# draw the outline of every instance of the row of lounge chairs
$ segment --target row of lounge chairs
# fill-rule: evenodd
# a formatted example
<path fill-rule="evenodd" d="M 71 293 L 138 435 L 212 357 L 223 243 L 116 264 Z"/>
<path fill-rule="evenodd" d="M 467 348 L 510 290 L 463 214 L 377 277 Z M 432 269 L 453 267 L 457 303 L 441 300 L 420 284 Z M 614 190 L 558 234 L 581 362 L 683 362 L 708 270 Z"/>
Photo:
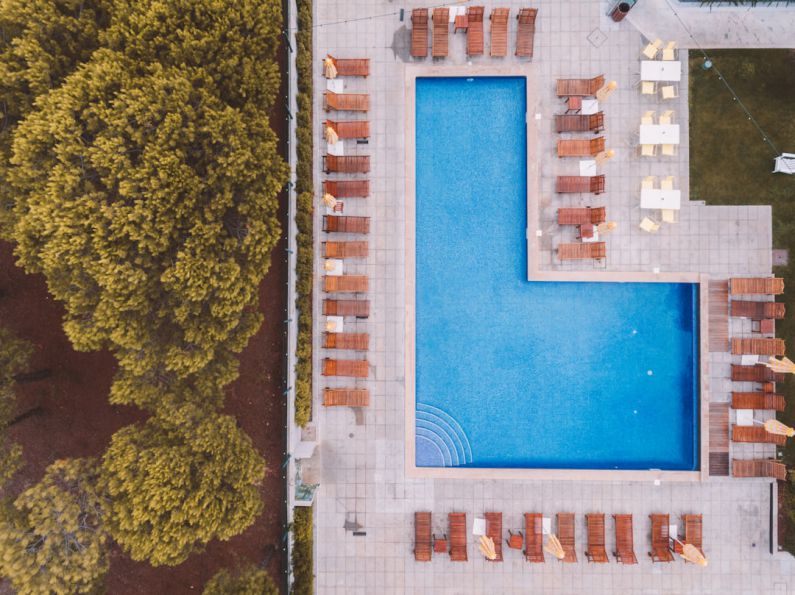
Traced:
<path fill-rule="evenodd" d="M 484 6 L 469 6 L 464 17 L 455 20 L 455 28 L 465 28 L 467 35 L 467 56 L 475 56 L 484 54 Z M 432 26 L 431 55 L 435 58 L 447 57 L 449 52 L 450 10 L 447 6 L 433 9 L 430 19 Z M 532 58 L 534 46 L 535 24 L 537 9 L 531 8 L 519 9 L 515 56 Z M 412 10 L 411 21 L 412 25 L 411 40 L 411 56 L 417 58 L 425 58 L 428 54 L 429 11 L 425 7 Z M 494 8 L 490 14 L 491 28 L 491 41 L 490 56 L 495 57 L 505 57 L 507 53 L 509 8 Z"/>
<path fill-rule="evenodd" d="M 432 533 L 432 516 L 430 512 L 415 512 L 415 540 L 414 550 L 415 562 L 430 562 L 434 553 L 449 553 L 451 561 L 468 561 L 466 514 L 459 512 L 449 513 L 449 543 L 446 534 L 439 537 Z M 651 514 L 650 518 L 652 526 L 649 555 L 654 562 L 670 562 L 674 560 L 673 552 L 682 553 L 684 544 L 692 544 L 703 554 L 702 515 L 686 514 L 682 516 L 683 533 L 673 539 L 669 534 L 670 517 L 666 514 Z M 509 530 L 505 542 L 510 549 L 524 549 L 525 560 L 532 563 L 545 563 L 543 524 L 543 515 L 539 513 L 524 513 L 524 535 L 520 532 L 514 533 Z M 631 514 L 613 514 L 615 533 L 615 547 L 613 555 L 619 563 L 630 565 L 637 564 L 637 558 L 634 551 L 633 518 Z M 585 514 L 587 537 L 586 559 L 593 563 L 609 563 L 605 535 L 605 515 L 601 513 Z M 563 551 L 562 563 L 574 563 L 578 562 L 575 539 L 575 515 L 571 513 L 557 513 L 557 537 Z M 495 557 L 490 561 L 499 562 L 503 560 L 502 512 L 486 512 L 484 516 L 486 528 L 485 535 L 493 541 Z"/>

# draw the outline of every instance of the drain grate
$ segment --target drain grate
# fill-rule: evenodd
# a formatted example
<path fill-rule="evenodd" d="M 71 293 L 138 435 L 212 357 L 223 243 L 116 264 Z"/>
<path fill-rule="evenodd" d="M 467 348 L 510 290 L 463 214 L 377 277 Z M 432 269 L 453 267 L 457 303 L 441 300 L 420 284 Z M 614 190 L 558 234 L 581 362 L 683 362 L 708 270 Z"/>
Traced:
<path fill-rule="evenodd" d="M 593 47 L 598 48 L 602 46 L 607 39 L 607 35 L 602 31 L 598 28 L 592 31 L 586 38 Z"/>

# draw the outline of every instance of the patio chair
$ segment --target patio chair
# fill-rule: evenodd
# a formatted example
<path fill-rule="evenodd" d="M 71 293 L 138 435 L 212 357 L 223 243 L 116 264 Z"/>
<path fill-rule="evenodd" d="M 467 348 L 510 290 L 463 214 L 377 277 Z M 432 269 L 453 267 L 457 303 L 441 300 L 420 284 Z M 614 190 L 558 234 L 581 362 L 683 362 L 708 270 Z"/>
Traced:
<path fill-rule="evenodd" d="M 558 537 L 564 551 L 564 557 L 561 562 L 568 563 L 577 563 L 577 557 L 575 547 L 575 517 L 573 513 L 557 513 L 558 533 Z"/>
<path fill-rule="evenodd" d="M 675 180 L 673 176 L 667 176 L 661 179 L 660 186 L 661 190 L 667 190 L 669 191 L 674 189 L 674 182 Z"/>
<path fill-rule="evenodd" d="M 666 85 L 661 87 L 660 91 L 662 100 L 675 99 L 679 97 L 678 88 L 674 85 Z"/>
<path fill-rule="evenodd" d="M 333 388 L 324 388 L 323 406 L 330 406 L 364 407 L 369 406 L 370 398 L 369 389 Z M 430 560 L 430 555 L 427 559 Z"/>
<path fill-rule="evenodd" d="M 521 531 L 515 533 L 508 529 L 508 539 L 505 541 L 510 549 L 522 550 L 524 541 L 523 539 L 523 535 Z"/>
<path fill-rule="evenodd" d="M 785 353 L 785 340 L 777 338 L 732 338 L 731 345 L 733 355 L 752 355 L 783 356 Z"/>
<path fill-rule="evenodd" d="M 350 258 L 367 258 L 369 251 L 369 246 L 367 241 L 328 241 L 323 243 L 325 258 L 339 258 L 343 259 Z"/>
<path fill-rule="evenodd" d="M 663 43 L 659 38 L 648 44 L 642 52 L 645 57 L 650 60 L 654 59 L 662 47 Z"/>
<path fill-rule="evenodd" d="M 657 153 L 657 145 L 649 144 L 642 144 L 640 147 L 640 152 L 641 156 L 646 157 L 655 157 Z"/>
<path fill-rule="evenodd" d="M 648 217 L 644 217 L 639 226 L 641 230 L 649 233 L 653 233 L 657 232 L 660 228 L 661 224 L 654 221 Z"/>
<path fill-rule="evenodd" d="M 614 514 L 613 516 L 615 527 L 615 533 L 616 549 L 613 553 L 619 563 L 629 565 L 637 564 L 637 559 L 634 550 L 633 523 L 633 518 L 631 514 Z"/>
<path fill-rule="evenodd" d="M 590 224 L 597 225 L 606 221 L 606 207 L 585 207 L 583 208 L 559 208 L 557 211 L 557 219 L 558 225 L 581 225 Z"/>
<path fill-rule="evenodd" d="M 676 41 L 670 41 L 662 51 L 662 60 L 667 61 L 671 61 L 676 60 Z"/>
<path fill-rule="evenodd" d="M 428 8 L 417 8 L 412 11 L 411 21 L 412 25 L 411 48 L 411 57 L 423 58 L 427 57 L 428 51 Z"/>
<path fill-rule="evenodd" d="M 660 115 L 659 122 L 660 125 L 668 125 L 672 124 L 674 112 L 673 110 L 667 110 Z"/>
<path fill-rule="evenodd" d="M 369 109 L 369 94 L 335 93 L 331 91 L 327 91 L 323 93 L 324 101 L 324 111 L 356 111 L 367 112 Z"/>
<path fill-rule="evenodd" d="M 591 132 L 598 133 L 604 130 L 604 115 L 601 111 L 594 114 L 585 115 L 579 114 L 559 114 L 555 115 L 555 119 L 556 129 L 558 133 L 569 132 Z"/>
<path fill-rule="evenodd" d="M 422 562 L 430 562 L 432 555 L 432 534 L 431 532 L 432 512 L 415 512 L 415 540 L 414 551 L 415 561 Z"/>
<path fill-rule="evenodd" d="M 786 313 L 786 305 L 782 302 L 764 302 L 752 301 L 730 300 L 730 313 L 731 317 L 749 318 L 753 320 L 776 319 L 783 319 Z"/>
<path fill-rule="evenodd" d="M 340 333 L 324 333 L 323 340 L 323 348 L 330 349 L 348 350 L 357 351 L 367 351 L 369 348 L 369 333 L 350 333 L 342 332 Z"/>
<path fill-rule="evenodd" d="M 326 59 L 330 59 L 335 66 L 338 76 L 354 76 L 367 77 L 369 74 L 369 59 L 340 59 L 328 54 Z"/>
<path fill-rule="evenodd" d="M 784 411 L 786 404 L 784 396 L 780 394 L 757 391 L 753 392 L 732 392 L 731 408 L 736 409 L 769 410 L 780 411 Z"/>
<path fill-rule="evenodd" d="M 499 562 L 503 562 L 502 543 L 502 512 L 486 512 L 484 515 L 486 523 L 486 535 L 493 540 L 496 555 L 495 559 L 490 561 Z"/>
<path fill-rule="evenodd" d="M 323 127 L 332 129 L 336 135 L 340 140 L 353 139 L 368 139 L 370 135 L 369 121 L 364 120 L 356 121 L 338 121 L 326 120 Z"/>
<path fill-rule="evenodd" d="M 568 157 L 583 157 L 588 156 L 592 157 L 605 150 L 605 137 L 598 137 L 591 139 L 562 139 L 557 141 L 557 154 L 559 158 Z"/>
<path fill-rule="evenodd" d="M 585 553 L 588 560 L 593 563 L 607 563 L 609 560 L 605 547 L 605 523 L 604 519 L 605 515 L 601 513 L 586 514 L 587 538 L 588 546 Z"/>
<path fill-rule="evenodd" d="M 770 368 L 762 364 L 750 365 L 745 365 L 731 364 L 731 380 L 737 382 L 759 382 L 763 383 L 768 382 L 779 383 L 785 381 L 785 374 L 773 372 Z"/>
<path fill-rule="evenodd" d="M 678 211 L 671 209 L 661 209 L 661 222 L 671 224 L 678 222 Z"/>
<path fill-rule="evenodd" d="M 336 316 L 351 317 L 365 319 L 369 317 L 370 305 L 369 300 L 343 299 L 339 300 L 329 299 L 324 299 L 322 306 L 322 311 L 324 316 Z"/>
<path fill-rule="evenodd" d="M 768 433 L 764 426 L 757 425 L 749 426 L 740 426 L 736 424 L 732 426 L 732 441 L 740 443 L 772 444 L 783 447 L 786 443 L 787 437 L 783 435 Z"/>
<path fill-rule="evenodd" d="M 366 378 L 369 376 L 369 365 L 367 360 L 347 360 L 327 358 L 323 360 L 322 375 L 327 376 L 338 376 L 345 377 Z"/>
<path fill-rule="evenodd" d="M 605 192 L 605 174 L 594 176 L 557 176 L 556 181 L 556 193 L 588 193 L 599 194 Z"/>
<path fill-rule="evenodd" d="M 657 111 L 651 110 L 645 112 L 641 119 L 641 125 L 654 125 L 654 117 Z"/>
<path fill-rule="evenodd" d="M 656 82 L 652 81 L 641 81 L 641 95 L 656 95 L 657 91 L 657 86 Z"/>
<path fill-rule="evenodd" d="M 732 476 L 740 478 L 758 478 L 763 477 L 770 478 L 774 478 L 781 481 L 786 481 L 787 477 L 787 470 L 786 465 L 778 461 L 771 459 L 744 460 L 732 459 Z"/>
<path fill-rule="evenodd" d="M 450 560 L 456 562 L 465 562 L 468 560 L 467 549 L 467 540 L 466 513 L 449 513 L 448 517 L 449 521 L 450 543 Z"/>
<path fill-rule="evenodd" d="M 449 8 L 434 8 L 432 15 L 432 57 L 447 57 L 449 45 Z"/>
<path fill-rule="evenodd" d="M 543 547 L 543 517 L 541 513 L 524 513 L 526 542 L 525 549 L 525 557 L 528 562 L 535 563 L 541 563 L 545 562 Z"/>
<path fill-rule="evenodd" d="M 522 57 L 532 58 L 534 51 L 535 22 L 538 10 L 534 8 L 521 8 L 517 16 L 518 23 L 517 27 L 516 46 L 515 56 Z"/>
<path fill-rule="evenodd" d="M 729 284 L 730 294 L 734 295 L 743 294 L 758 294 L 776 295 L 784 293 L 784 283 L 783 279 L 774 277 L 769 278 L 763 277 L 761 278 L 731 278 Z"/>
<path fill-rule="evenodd" d="M 558 246 L 557 251 L 558 258 L 562 261 L 569 260 L 577 260 L 594 259 L 599 260 L 606 257 L 606 242 L 593 242 L 591 243 L 563 243 Z"/>
<path fill-rule="evenodd" d="M 677 145 L 669 144 L 663 144 L 661 147 L 661 154 L 664 156 L 677 156 Z"/>
<path fill-rule="evenodd" d="M 369 180 L 325 180 L 323 183 L 323 192 L 331 195 L 337 198 L 366 198 L 369 194 Z"/>
<path fill-rule="evenodd" d="M 503 57 L 507 56 L 508 37 L 508 23 L 510 8 L 494 8 L 491 13 L 490 17 L 491 25 L 491 33 L 490 55 L 493 57 Z"/>
<path fill-rule="evenodd" d="M 470 56 L 482 55 L 484 52 L 484 35 L 483 24 L 484 6 L 471 6 L 467 8 L 467 20 L 468 24 L 467 33 L 467 55 Z"/>
<path fill-rule="evenodd" d="M 597 91 L 604 86 L 605 80 L 604 75 L 600 75 L 590 79 L 558 79 L 556 86 L 556 93 L 558 97 L 563 97 L 576 96 L 585 97 L 594 96 Z"/>
<path fill-rule="evenodd" d="M 365 275 L 341 275 L 337 276 L 323 276 L 323 291 L 327 293 L 366 293 L 368 290 L 368 277 Z"/>
<path fill-rule="evenodd" d="M 653 562 L 673 562 L 674 558 L 670 550 L 669 527 L 669 514 L 651 514 L 650 517 L 652 522 L 651 543 L 651 550 L 649 554 Z"/>
<path fill-rule="evenodd" d="M 442 534 L 442 536 L 438 538 L 433 533 L 432 537 L 433 543 L 433 552 L 443 554 L 448 552 L 448 540 L 446 534 Z"/>
<path fill-rule="evenodd" d="M 647 176 L 643 178 L 641 185 L 641 189 L 649 190 L 655 188 L 657 177 L 655 176 Z"/>
<path fill-rule="evenodd" d="M 674 552 L 681 554 L 685 544 L 693 545 L 703 556 L 703 538 L 702 515 L 690 514 L 684 514 L 682 517 L 682 526 L 680 529 L 679 539 L 673 541 Z M 685 531 L 681 532 L 682 528 Z"/>

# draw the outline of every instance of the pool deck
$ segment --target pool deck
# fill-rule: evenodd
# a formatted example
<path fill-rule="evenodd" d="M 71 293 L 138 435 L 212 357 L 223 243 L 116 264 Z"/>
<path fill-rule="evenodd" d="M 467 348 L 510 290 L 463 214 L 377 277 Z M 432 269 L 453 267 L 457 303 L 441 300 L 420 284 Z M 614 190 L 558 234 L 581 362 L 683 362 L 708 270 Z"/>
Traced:
<path fill-rule="evenodd" d="M 529 62 L 480 56 L 467 65 L 464 34 L 450 34 L 450 56 L 443 61 L 409 59 L 410 9 L 424 5 L 414 2 L 401 6 L 381 0 L 315 1 L 315 57 L 316 188 L 321 182 L 323 80 L 319 63 L 326 51 L 341 57 L 370 57 L 371 77 L 345 80 L 345 91 L 371 94 L 369 145 L 346 144 L 346 153 L 371 155 L 370 198 L 346 200 L 345 214 L 371 216 L 370 255 L 367 261 L 346 261 L 346 273 L 370 276 L 371 318 L 346 324 L 346 330 L 370 333 L 370 379 L 356 383 L 371 389 L 371 405 L 366 409 L 323 408 L 320 397 L 323 387 L 350 386 L 352 382 L 319 376 L 320 361 L 331 353 L 321 348 L 321 241 L 320 208 L 316 219 L 315 365 L 315 427 L 318 443 L 316 470 L 319 485 L 315 505 L 316 591 L 323 594 L 378 593 L 620 593 L 630 595 L 692 592 L 722 594 L 795 593 L 795 564 L 788 554 L 769 554 L 771 480 L 709 477 L 701 481 L 567 481 L 524 479 L 468 479 L 409 477 L 406 465 L 406 362 L 414 353 L 406 348 L 406 298 L 411 291 L 406 253 L 406 104 L 405 79 L 408 64 L 442 68 L 516 68 Z M 718 281 L 732 275 L 769 275 L 771 271 L 771 208 L 736 206 L 708 207 L 688 200 L 687 69 L 680 85 L 680 98 L 668 104 L 642 98 L 635 87 L 644 37 L 628 20 L 618 25 L 603 17 L 607 4 L 582 0 L 561 3 L 543 0 L 531 4 L 539 9 L 533 65 L 537 82 L 537 167 L 538 227 L 544 231 L 539 247 L 538 274 L 655 274 L 685 274 Z M 555 157 L 552 115 L 563 111 L 554 93 L 554 79 L 602 74 L 619 84 L 618 90 L 604 103 L 607 145 L 618 153 L 604 168 L 608 192 L 593 199 L 584 195 L 553 195 L 554 176 L 576 173 L 576 160 Z M 523 512 L 543 512 L 548 518 L 561 511 L 575 512 L 578 564 L 528 564 L 517 551 L 505 549 L 503 564 L 486 563 L 471 536 L 473 519 L 490 510 L 503 512 L 504 529 L 518 530 Z M 618 227 L 608 238 L 608 258 L 601 264 L 556 262 L 552 252 L 559 241 L 573 241 L 573 233 L 553 226 L 556 207 L 603 204 Z M 704 515 L 704 548 L 711 564 L 704 569 L 682 563 L 652 564 L 646 555 L 651 513 L 669 513 L 675 523 L 684 512 Z M 637 566 L 588 564 L 584 555 L 584 512 L 634 513 Z M 429 564 L 413 560 L 413 512 L 433 511 L 433 532 L 447 533 L 447 512 L 467 512 L 469 563 L 451 563 L 447 555 L 436 555 Z M 684 195 L 679 222 L 650 235 L 639 230 L 638 186 L 645 175 L 674 175 Z M 677 157 L 642 161 L 635 150 L 638 119 L 646 109 L 674 109 L 676 121 L 686 126 Z M 710 352 L 706 359 L 710 404 L 727 404 L 731 391 L 752 389 L 729 380 L 730 364 L 739 360 L 726 352 Z M 728 445 L 730 458 L 769 457 L 775 451 L 768 445 Z M 509 55 L 513 50 L 519 1 L 497 3 L 510 8 Z M 730 319 L 730 335 L 750 330 L 749 321 Z M 612 521 L 607 522 L 608 551 L 613 545 Z M 486 15 L 484 24 L 487 53 L 490 27 Z M 396 12 L 407 9 L 402 23 Z M 709 432 L 702 418 L 702 434 Z"/>

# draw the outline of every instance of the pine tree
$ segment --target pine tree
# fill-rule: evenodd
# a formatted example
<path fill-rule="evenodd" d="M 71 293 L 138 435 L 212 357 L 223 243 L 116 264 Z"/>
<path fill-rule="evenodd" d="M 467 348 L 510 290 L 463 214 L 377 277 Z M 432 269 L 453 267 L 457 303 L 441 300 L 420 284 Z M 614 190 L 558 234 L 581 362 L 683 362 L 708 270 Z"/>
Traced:
<path fill-rule="evenodd" d="M 279 595 L 279 590 L 276 584 L 266 571 L 252 564 L 248 564 L 232 571 L 223 569 L 216 573 L 205 586 L 202 595 Z"/>

